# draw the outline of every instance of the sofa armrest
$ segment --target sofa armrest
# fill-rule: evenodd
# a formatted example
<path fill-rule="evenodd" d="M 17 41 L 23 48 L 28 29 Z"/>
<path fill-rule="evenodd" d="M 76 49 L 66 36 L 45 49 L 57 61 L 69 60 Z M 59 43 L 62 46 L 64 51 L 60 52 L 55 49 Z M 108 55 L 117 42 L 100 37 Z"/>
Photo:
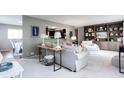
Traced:
<path fill-rule="evenodd" d="M 15 59 L 13 55 L 13 54 L 12 50 L 11 52 L 7 52 L 3 54 L 2 52 L 3 57 L 2 62 L 11 61 L 15 61 Z"/>

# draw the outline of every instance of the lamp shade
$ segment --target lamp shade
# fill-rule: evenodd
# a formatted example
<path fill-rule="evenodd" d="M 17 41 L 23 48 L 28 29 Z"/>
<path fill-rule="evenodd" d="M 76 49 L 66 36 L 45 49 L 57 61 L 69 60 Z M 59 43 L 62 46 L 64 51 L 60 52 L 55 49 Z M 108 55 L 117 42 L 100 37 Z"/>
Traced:
<path fill-rule="evenodd" d="M 76 40 L 76 36 L 72 36 L 71 39 L 72 40 Z"/>
<path fill-rule="evenodd" d="M 41 38 L 47 38 L 49 37 L 45 34 L 41 34 Z"/>
<path fill-rule="evenodd" d="M 59 32 L 55 32 L 54 34 L 54 38 L 61 38 L 61 33 Z"/>

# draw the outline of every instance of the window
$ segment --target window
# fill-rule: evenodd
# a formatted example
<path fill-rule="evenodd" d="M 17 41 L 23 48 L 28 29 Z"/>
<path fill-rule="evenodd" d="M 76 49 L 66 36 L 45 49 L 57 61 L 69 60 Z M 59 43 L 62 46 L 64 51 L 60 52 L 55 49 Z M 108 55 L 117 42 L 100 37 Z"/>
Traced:
<path fill-rule="evenodd" d="M 22 39 L 22 33 L 23 35 L 22 30 L 22 29 L 8 29 L 8 39 Z"/>

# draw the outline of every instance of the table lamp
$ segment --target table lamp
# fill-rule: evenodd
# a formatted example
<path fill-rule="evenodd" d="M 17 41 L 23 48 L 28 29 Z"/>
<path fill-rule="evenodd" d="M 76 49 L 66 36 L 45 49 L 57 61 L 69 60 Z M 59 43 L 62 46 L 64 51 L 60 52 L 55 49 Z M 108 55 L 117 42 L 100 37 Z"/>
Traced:
<path fill-rule="evenodd" d="M 72 36 L 71 39 L 71 40 L 75 41 L 76 40 L 76 36 Z"/>
<path fill-rule="evenodd" d="M 59 38 L 61 38 L 61 33 L 59 32 L 55 32 L 54 37 L 56 40 L 57 38 L 57 44 L 56 48 L 61 48 L 61 46 L 59 44 Z"/>
<path fill-rule="evenodd" d="M 49 37 L 45 34 L 41 34 L 42 42 L 42 46 L 45 46 L 44 39 Z"/>
<path fill-rule="evenodd" d="M 76 36 L 73 35 L 71 38 L 73 44 L 76 44 L 76 38 L 77 40 Z"/>

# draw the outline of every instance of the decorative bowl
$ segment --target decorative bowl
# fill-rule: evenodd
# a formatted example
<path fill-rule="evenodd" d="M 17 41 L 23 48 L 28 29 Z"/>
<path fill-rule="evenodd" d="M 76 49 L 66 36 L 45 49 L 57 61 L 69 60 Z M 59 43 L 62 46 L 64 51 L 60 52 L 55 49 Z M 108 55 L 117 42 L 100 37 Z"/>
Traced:
<path fill-rule="evenodd" d="M 1 72 L 11 69 L 13 67 L 13 63 L 9 62 L 3 62 L 5 63 L 0 63 L 0 72 Z"/>

